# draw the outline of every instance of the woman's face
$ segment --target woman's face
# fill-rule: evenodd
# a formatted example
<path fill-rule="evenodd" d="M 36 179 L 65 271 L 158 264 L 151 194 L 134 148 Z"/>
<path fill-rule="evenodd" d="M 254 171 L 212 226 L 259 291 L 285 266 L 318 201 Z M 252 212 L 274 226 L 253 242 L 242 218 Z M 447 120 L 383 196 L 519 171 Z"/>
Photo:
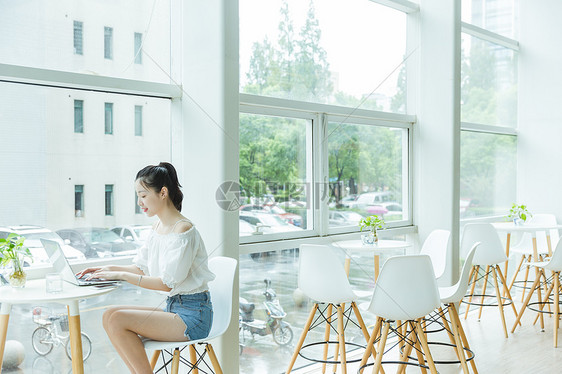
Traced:
<path fill-rule="evenodd" d="M 165 200 L 162 196 L 161 191 L 157 191 L 144 185 L 139 180 L 135 180 L 135 189 L 137 194 L 138 200 L 138 204 L 144 212 L 149 217 L 156 215 L 162 208 L 165 204 Z"/>

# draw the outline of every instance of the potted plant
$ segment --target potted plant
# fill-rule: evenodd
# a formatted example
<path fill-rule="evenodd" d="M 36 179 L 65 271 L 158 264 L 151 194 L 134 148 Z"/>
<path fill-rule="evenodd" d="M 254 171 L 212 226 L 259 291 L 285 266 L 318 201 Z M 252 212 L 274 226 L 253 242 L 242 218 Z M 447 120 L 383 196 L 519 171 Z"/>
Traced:
<path fill-rule="evenodd" d="M 528 218 L 532 217 L 532 215 L 527 209 L 526 205 L 518 205 L 514 202 L 507 216 L 507 219 L 513 221 L 515 225 L 518 225 L 524 223 Z"/>
<path fill-rule="evenodd" d="M 364 233 L 361 237 L 364 244 L 376 244 L 378 241 L 377 229 L 385 229 L 385 222 L 383 218 L 378 218 L 380 217 L 376 215 L 372 215 L 362 218 L 359 222 L 359 226 L 362 231 L 366 229 L 369 230 L 365 235 Z"/>
<path fill-rule="evenodd" d="M 0 239 L 0 265 L 4 266 L 11 265 L 11 271 L 8 277 L 10 285 L 15 288 L 21 288 L 25 287 L 26 279 L 27 276 L 23 268 L 23 261 L 25 257 L 32 258 L 30 250 L 24 246 L 24 242 L 25 238 L 13 233 L 8 235 L 8 237 L 4 239 Z"/>

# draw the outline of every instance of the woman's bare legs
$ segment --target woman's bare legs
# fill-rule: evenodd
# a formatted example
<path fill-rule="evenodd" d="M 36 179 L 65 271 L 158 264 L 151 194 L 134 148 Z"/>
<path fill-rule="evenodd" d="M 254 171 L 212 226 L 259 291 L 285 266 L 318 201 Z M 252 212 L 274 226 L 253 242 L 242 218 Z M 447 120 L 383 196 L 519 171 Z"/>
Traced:
<path fill-rule="evenodd" d="M 156 340 L 173 341 L 187 341 L 184 332 L 186 327 L 184 323 L 176 314 L 165 312 L 159 309 L 138 307 L 138 308 L 117 307 L 109 309 L 104 315 L 104 327 L 111 341 L 131 372 L 135 374 L 151 374 L 152 372 L 142 341 L 139 335 Z"/>
<path fill-rule="evenodd" d="M 111 316 L 115 311 L 122 310 L 142 310 L 155 311 L 162 310 L 156 307 L 132 306 L 114 306 L 116 307 L 111 307 L 106 310 L 103 315 L 102 322 L 104 329 L 108 332 L 108 336 L 111 338 L 108 331 L 109 329 L 109 324 L 108 322 Z M 131 373 L 135 373 L 133 367 L 119 347 L 113 344 L 115 349 L 131 372 Z"/>

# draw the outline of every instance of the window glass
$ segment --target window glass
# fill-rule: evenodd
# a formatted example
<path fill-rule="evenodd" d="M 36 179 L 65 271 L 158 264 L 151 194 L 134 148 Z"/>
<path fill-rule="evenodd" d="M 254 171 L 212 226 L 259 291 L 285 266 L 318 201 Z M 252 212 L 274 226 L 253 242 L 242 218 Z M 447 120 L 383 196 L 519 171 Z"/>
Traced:
<path fill-rule="evenodd" d="M 36 0 L 32 1 L 2 1 L 0 16 L 0 44 L 2 48 L 0 55 L 0 63 L 27 66 L 88 74 L 99 76 L 107 76 L 164 83 L 169 83 L 171 40 L 170 0 L 135 0 L 133 4 L 128 0 L 119 0 L 104 2 L 102 7 L 97 1 L 81 0 L 57 2 L 55 7 L 50 0 Z M 142 57 L 136 57 L 133 39 L 134 32 L 142 32 Z M 134 63 L 137 58 L 142 58 L 142 66 Z"/>
<path fill-rule="evenodd" d="M 516 127 L 517 119 L 517 53 L 512 50 L 463 33 L 462 38 L 461 92 L 461 121 L 481 124 Z"/>
<path fill-rule="evenodd" d="M 83 100 L 74 100 L 74 132 L 77 133 L 82 133 L 84 132 L 83 123 Z"/>
<path fill-rule="evenodd" d="M 134 35 L 134 58 L 135 64 L 142 64 L 142 49 L 141 51 L 142 43 L 142 33 L 139 33 L 135 32 Z"/>
<path fill-rule="evenodd" d="M 105 185 L 105 215 L 113 215 L 113 185 Z"/>
<path fill-rule="evenodd" d="M 462 21 L 485 29 L 509 38 L 517 39 L 519 31 L 519 0 L 462 0 Z"/>
<path fill-rule="evenodd" d="M 406 54 L 406 14 L 367 0 L 331 1 L 312 2 L 296 0 L 280 1 L 240 0 L 240 91 L 245 93 L 395 112 L 406 112 L 405 97 L 406 79 L 404 59 Z"/>
<path fill-rule="evenodd" d="M 483 216 L 506 215 L 512 203 L 516 202 L 516 144 L 517 138 L 514 136 L 461 131 L 461 139 L 460 212 L 460 219 Z"/>
<path fill-rule="evenodd" d="M 240 235 L 244 236 L 296 232 L 312 228 L 311 207 L 308 203 L 310 186 L 307 182 L 307 153 L 310 142 L 307 138 L 310 132 L 311 121 L 302 119 L 246 114 L 240 113 L 240 174 L 241 204 L 239 216 L 240 220 Z"/>
<path fill-rule="evenodd" d="M 333 227 L 348 226 L 358 227 L 359 220 L 364 216 L 375 215 L 383 218 L 386 222 L 406 220 L 409 218 L 408 209 L 408 131 L 403 129 L 364 125 L 330 122 L 328 126 L 328 152 L 330 195 L 329 225 Z"/>
<path fill-rule="evenodd" d="M 135 136 L 142 136 L 142 106 L 135 105 Z"/>
<path fill-rule="evenodd" d="M 15 233 L 22 232 L 21 225 L 32 225 L 55 232 L 64 229 L 72 229 L 82 226 L 111 228 L 115 226 L 136 224 L 151 225 L 154 220 L 144 215 L 136 215 L 131 200 L 134 189 L 134 179 L 138 170 L 147 165 L 171 159 L 170 100 L 127 95 L 65 89 L 0 82 L 0 132 L 4 141 L 0 151 L 0 169 L 14 183 L 0 183 L 0 194 L 11 197 L 3 200 L 0 212 L 0 225 L 14 227 Z M 105 136 L 103 130 L 104 116 L 103 112 L 104 102 L 115 102 L 115 114 L 123 128 L 112 136 Z M 74 133 L 74 102 L 77 98 L 84 101 L 84 121 L 96 128 L 81 134 Z M 144 107 L 144 137 L 134 137 L 134 106 L 142 102 Z M 105 183 L 113 185 L 113 216 L 105 216 Z M 98 257 L 94 249 L 87 257 Z M 32 266 L 40 264 L 35 261 Z"/>
<path fill-rule="evenodd" d="M 105 130 L 105 134 L 113 134 L 113 103 L 105 103 L 104 106 L 104 114 L 105 112 L 104 118 Z"/>
<path fill-rule="evenodd" d="M 83 53 L 83 23 L 79 21 L 74 21 L 74 53 L 80 55 L 84 54 Z"/>
<path fill-rule="evenodd" d="M 104 58 L 107 59 L 112 59 L 113 57 L 113 28 L 109 27 L 104 27 Z"/>

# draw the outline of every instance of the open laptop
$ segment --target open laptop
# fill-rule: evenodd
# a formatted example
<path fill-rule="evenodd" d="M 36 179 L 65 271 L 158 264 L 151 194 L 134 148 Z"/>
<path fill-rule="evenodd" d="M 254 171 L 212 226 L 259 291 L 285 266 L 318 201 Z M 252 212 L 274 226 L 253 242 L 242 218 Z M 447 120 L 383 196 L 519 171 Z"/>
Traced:
<path fill-rule="evenodd" d="M 66 258 L 63 251 L 58 242 L 46 239 L 40 239 L 54 269 L 54 272 L 61 274 L 63 280 L 78 286 L 89 286 L 93 285 L 96 286 L 117 284 L 120 281 L 96 279 L 88 280 L 77 278 Z"/>

